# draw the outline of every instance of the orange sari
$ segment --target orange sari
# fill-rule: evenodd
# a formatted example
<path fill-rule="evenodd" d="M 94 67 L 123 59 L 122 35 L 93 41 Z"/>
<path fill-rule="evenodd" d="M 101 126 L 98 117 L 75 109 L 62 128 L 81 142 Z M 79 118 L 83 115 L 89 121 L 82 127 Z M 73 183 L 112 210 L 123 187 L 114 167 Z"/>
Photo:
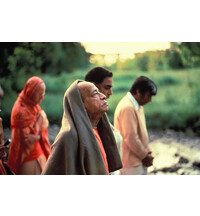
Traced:
<path fill-rule="evenodd" d="M 16 174 L 18 174 L 20 168 L 24 162 L 35 160 L 43 154 L 47 159 L 50 153 L 51 148 L 48 139 L 48 133 L 47 129 L 48 121 L 45 114 L 41 109 L 39 105 L 34 102 L 30 99 L 38 85 L 44 81 L 37 77 L 31 77 L 26 83 L 23 90 L 19 95 L 13 107 L 11 115 L 11 125 L 12 131 L 11 138 L 11 142 L 8 159 L 7 163 L 10 169 Z M 29 134 L 39 134 L 41 139 L 32 145 L 28 146 L 24 145 L 24 137 Z"/>

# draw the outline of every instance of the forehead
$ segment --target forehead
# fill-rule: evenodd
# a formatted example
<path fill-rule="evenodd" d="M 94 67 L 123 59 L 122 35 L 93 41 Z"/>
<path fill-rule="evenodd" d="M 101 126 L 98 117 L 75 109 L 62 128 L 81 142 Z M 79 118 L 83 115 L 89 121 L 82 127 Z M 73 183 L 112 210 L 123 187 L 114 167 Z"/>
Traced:
<path fill-rule="evenodd" d="M 88 82 L 83 82 L 79 83 L 79 86 L 80 92 L 83 98 L 84 98 L 91 95 L 96 89 L 97 91 L 97 87 L 92 83 Z"/>
<path fill-rule="evenodd" d="M 145 91 L 145 96 L 151 97 L 152 95 L 148 90 L 146 93 Z"/>
<path fill-rule="evenodd" d="M 46 83 L 41 83 L 37 86 L 36 91 L 44 91 L 46 87 L 45 84 Z"/>
<path fill-rule="evenodd" d="M 102 84 L 107 85 L 111 85 L 112 87 L 113 79 L 112 77 L 107 77 L 103 80 Z"/>
<path fill-rule="evenodd" d="M 87 90 L 89 91 L 87 92 L 91 94 L 95 91 L 99 89 L 92 83 L 88 83 Z"/>

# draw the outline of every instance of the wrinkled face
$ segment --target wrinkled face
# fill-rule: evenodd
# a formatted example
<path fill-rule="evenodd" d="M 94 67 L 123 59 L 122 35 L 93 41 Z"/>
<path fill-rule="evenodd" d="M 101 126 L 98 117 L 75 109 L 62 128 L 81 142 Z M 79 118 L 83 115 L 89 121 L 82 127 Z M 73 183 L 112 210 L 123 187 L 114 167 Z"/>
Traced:
<path fill-rule="evenodd" d="M 84 83 L 84 88 L 81 88 L 81 93 L 84 104 L 87 111 L 89 115 L 97 115 L 105 113 L 107 110 L 108 112 L 108 105 L 106 101 L 106 97 L 104 94 L 100 93 L 98 89 L 94 84 L 87 82 Z"/>
<path fill-rule="evenodd" d="M 139 105 L 143 106 L 144 105 L 152 101 L 152 97 L 151 93 L 147 91 L 148 92 L 143 93 L 145 94 L 143 96 L 140 92 L 139 94 L 140 96 L 138 100 Z"/>
<path fill-rule="evenodd" d="M 101 84 L 98 85 L 99 91 L 105 95 L 106 97 L 107 100 L 110 96 L 111 95 L 113 94 L 112 90 L 113 82 L 113 78 L 111 77 L 106 77 Z"/>
<path fill-rule="evenodd" d="M 37 104 L 40 104 L 43 98 L 44 98 L 46 87 L 44 83 L 40 83 L 37 87 L 32 96 L 31 99 L 33 101 Z"/>

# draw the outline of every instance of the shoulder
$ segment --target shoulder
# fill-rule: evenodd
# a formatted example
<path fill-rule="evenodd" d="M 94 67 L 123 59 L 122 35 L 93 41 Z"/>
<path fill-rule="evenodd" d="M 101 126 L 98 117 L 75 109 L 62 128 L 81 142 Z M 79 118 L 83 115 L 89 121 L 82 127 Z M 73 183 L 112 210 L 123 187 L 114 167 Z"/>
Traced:
<path fill-rule="evenodd" d="M 76 148 L 78 143 L 78 136 L 76 131 L 71 129 L 72 128 L 61 128 L 61 130 L 60 131 L 56 137 L 54 142 L 52 146 L 52 149 L 56 148 L 61 149 Z"/>
<path fill-rule="evenodd" d="M 130 112 L 134 112 L 135 109 L 134 106 L 128 97 L 125 96 L 125 97 L 121 99 L 121 100 L 118 104 L 116 110 L 118 110 L 118 112 L 122 112 L 131 110 L 130 111 Z"/>
<path fill-rule="evenodd" d="M 30 112 L 30 111 L 27 107 L 27 106 L 22 103 L 18 101 L 16 101 L 13 107 L 11 115 L 11 125 L 15 127 L 19 127 L 22 128 L 28 126 L 35 121 L 36 117 L 36 115 Z"/>
<path fill-rule="evenodd" d="M 12 119 L 18 121 L 25 121 L 27 117 L 29 117 L 30 114 L 27 108 L 21 105 L 22 104 L 17 104 L 17 105 L 16 107 L 16 103 L 12 110 Z"/>
<path fill-rule="evenodd" d="M 30 113 L 28 108 L 27 105 L 26 105 L 21 101 L 18 99 L 14 104 L 12 111 L 12 114 L 15 115 L 23 117 L 24 113 L 25 115 L 29 113 Z"/>

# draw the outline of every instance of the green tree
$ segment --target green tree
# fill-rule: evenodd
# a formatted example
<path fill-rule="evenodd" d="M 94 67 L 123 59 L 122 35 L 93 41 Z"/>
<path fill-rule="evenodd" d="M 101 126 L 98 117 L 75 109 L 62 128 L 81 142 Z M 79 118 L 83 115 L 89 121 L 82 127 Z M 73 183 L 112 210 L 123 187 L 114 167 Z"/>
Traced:
<path fill-rule="evenodd" d="M 4 48 L 1 54 L 1 60 L 3 60 L 3 65 L 1 68 L 1 72 L 7 79 L 11 81 L 11 88 L 18 92 L 22 89 L 24 82 L 28 77 L 36 75 L 43 74 L 59 75 L 64 72 L 68 73 L 78 68 L 83 67 L 88 67 L 90 54 L 86 52 L 84 47 L 80 43 L 76 42 L 22 42 L 20 43 L 0 43 Z"/>
<path fill-rule="evenodd" d="M 167 63 L 169 67 L 169 68 L 176 69 L 184 68 L 184 64 L 183 64 L 180 52 L 179 52 L 176 50 L 166 50 L 166 53 Z"/>
<path fill-rule="evenodd" d="M 149 57 L 145 52 L 144 54 L 140 54 L 137 56 L 136 57 L 136 62 L 138 63 L 136 63 L 139 69 L 143 71 L 149 71 Z"/>
<path fill-rule="evenodd" d="M 183 63 L 185 67 L 195 67 L 200 65 L 200 42 L 182 42 L 176 43 L 178 42 L 172 42 L 171 44 L 171 48 L 175 50 L 180 53 Z"/>
<path fill-rule="evenodd" d="M 11 43 L 7 42 L 0 42 L 0 76 L 1 78 L 9 75 L 10 71 L 8 69 L 8 64 L 9 64 L 8 60 L 9 56 L 13 54 L 14 50 L 18 43 L 16 42 Z"/>

